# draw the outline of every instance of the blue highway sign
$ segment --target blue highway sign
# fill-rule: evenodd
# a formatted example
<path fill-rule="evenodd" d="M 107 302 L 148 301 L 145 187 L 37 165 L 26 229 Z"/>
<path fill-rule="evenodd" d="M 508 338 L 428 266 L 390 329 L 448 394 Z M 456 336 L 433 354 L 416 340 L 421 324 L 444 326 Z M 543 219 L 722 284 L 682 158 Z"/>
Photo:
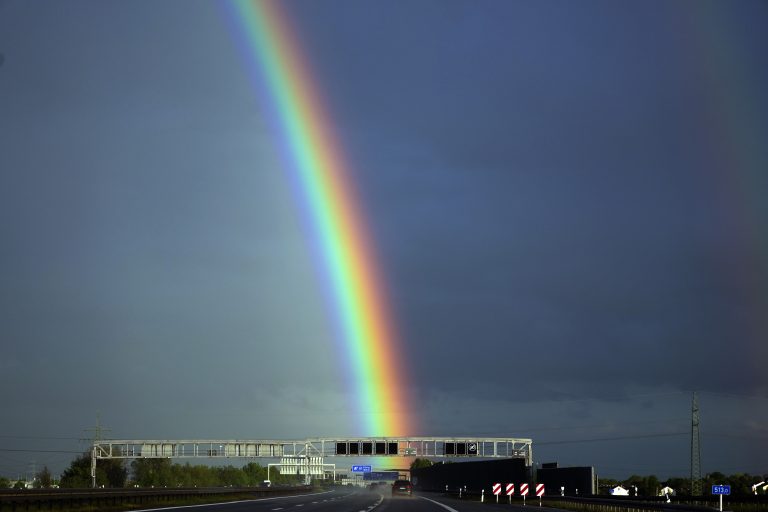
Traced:
<path fill-rule="evenodd" d="M 712 494 L 715 495 L 730 495 L 730 485 L 713 485 L 712 488 Z"/>
<path fill-rule="evenodd" d="M 388 472 L 376 472 L 364 473 L 363 478 L 366 481 L 396 481 L 399 477 L 399 471 L 390 471 Z"/>
<path fill-rule="evenodd" d="M 352 471 L 355 472 L 362 472 L 367 473 L 372 471 L 372 467 L 371 466 L 353 465 L 352 467 Z"/>

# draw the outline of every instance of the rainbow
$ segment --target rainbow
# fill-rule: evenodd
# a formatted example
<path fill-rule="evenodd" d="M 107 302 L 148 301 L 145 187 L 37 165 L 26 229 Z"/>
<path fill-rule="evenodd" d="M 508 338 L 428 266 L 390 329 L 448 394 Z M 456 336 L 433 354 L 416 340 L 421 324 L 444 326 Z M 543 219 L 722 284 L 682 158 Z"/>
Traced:
<path fill-rule="evenodd" d="M 719 170 L 714 175 L 714 196 L 729 219 L 722 226 L 721 238 L 739 259 L 737 264 L 723 262 L 721 271 L 736 283 L 745 307 L 744 321 L 732 335 L 749 341 L 755 353 L 746 364 L 744 376 L 751 375 L 757 387 L 764 386 L 765 362 L 768 358 L 768 319 L 764 313 L 768 308 L 768 292 L 762 283 L 768 282 L 768 242 L 763 177 L 768 164 L 764 147 L 768 136 L 767 125 L 759 115 L 760 109 L 755 107 L 765 98 L 753 65 L 760 58 L 751 49 L 749 38 L 742 25 L 736 3 L 700 2 L 693 10 L 674 4 L 669 5 L 675 20 L 686 34 L 684 51 L 699 82 L 688 93 L 701 95 L 703 127 L 707 143 L 702 145 L 702 151 L 712 167 Z"/>
<path fill-rule="evenodd" d="M 331 118 L 326 110 L 316 82 L 281 3 L 273 0 L 234 0 L 234 18 L 243 36 L 246 58 L 257 66 L 255 86 L 272 109 L 274 126 L 281 139 L 275 141 L 283 150 L 283 158 L 292 175 L 302 206 L 306 209 L 329 291 L 340 341 L 351 375 L 350 392 L 354 393 L 360 431 L 352 434 L 368 436 L 397 436 L 412 433 L 413 426 L 402 404 L 405 374 L 398 357 L 398 342 L 371 241 L 344 156 L 343 148 L 335 136 Z"/>

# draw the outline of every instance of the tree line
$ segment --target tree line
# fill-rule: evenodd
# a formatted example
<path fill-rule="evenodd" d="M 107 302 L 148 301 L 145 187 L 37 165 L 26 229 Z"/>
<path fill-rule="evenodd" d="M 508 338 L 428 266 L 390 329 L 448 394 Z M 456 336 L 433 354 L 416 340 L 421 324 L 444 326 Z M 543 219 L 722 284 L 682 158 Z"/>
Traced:
<path fill-rule="evenodd" d="M 229 466 L 213 466 L 172 463 L 170 459 L 134 459 L 129 465 L 125 459 L 99 459 L 96 469 L 96 483 L 98 487 L 114 488 L 133 487 L 250 487 L 261 486 L 269 474 L 269 478 L 273 484 L 297 484 L 304 480 L 302 475 L 281 475 L 277 467 L 268 468 L 257 463 L 249 463 L 242 467 Z M 63 488 L 88 488 L 92 487 L 91 466 L 91 453 L 87 452 L 74 459 L 56 483 L 47 466 L 35 475 L 34 486 L 38 488 L 47 488 L 57 485 Z M 11 482 L 5 478 L 0 478 L 0 488 L 8 488 Z M 16 486 L 24 487 L 22 482 L 18 482 Z"/>
<path fill-rule="evenodd" d="M 250 463 L 241 467 L 229 466 L 213 466 L 172 463 L 170 459 L 134 459 L 129 465 L 125 459 L 99 459 L 96 471 L 96 484 L 100 487 L 116 488 L 129 487 L 259 487 L 267 478 L 268 468 L 257 463 Z M 619 485 L 639 496 L 658 496 L 663 487 L 670 487 L 679 495 L 691 495 L 691 479 L 677 477 L 661 480 L 654 475 L 645 476 L 633 475 L 623 480 L 604 478 L 599 479 L 599 494 L 607 494 L 609 489 Z M 66 488 L 88 488 L 92 486 L 91 473 L 91 452 L 86 452 L 73 460 L 57 482 L 46 466 L 34 476 L 34 487 L 47 488 L 56 485 Z M 743 472 L 729 475 L 713 471 L 702 478 L 702 490 L 704 495 L 708 495 L 712 485 L 730 485 L 732 495 L 747 495 L 753 493 L 752 486 L 760 481 L 768 481 L 768 475 L 751 475 Z M 269 468 L 269 479 L 276 484 L 299 484 L 304 477 L 297 475 L 281 475 L 277 467 Z M 411 469 L 432 466 L 432 460 L 417 457 L 411 465 Z M 0 488 L 8 488 L 11 482 L 6 478 L 0 476 Z M 23 486 L 23 482 L 17 482 L 16 487 Z"/>
<path fill-rule="evenodd" d="M 625 480 L 619 480 L 604 478 L 600 478 L 600 493 L 607 494 L 609 488 L 619 485 L 631 491 L 632 496 L 636 490 L 638 496 L 658 496 L 663 487 L 668 487 L 672 489 L 679 495 L 691 495 L 691 478 L 674 477 L 662 481 L 654 475 L 644 476 L 633 475 Z M 762 475 L 753 475 L 746 473 L 738 473 L 730 475 L 726 475 L 720 472 L 713 472 L 703 476 L 701 482 L 702 495 L 709 495 L 713 485 L 729 485 L 731 489 L 731 495 L 746 495 L 753 494 L 752 486 L 760 482 L 768 482 L 768 474 Z M 760 487 L 759 494 L 766 494 Z"/>

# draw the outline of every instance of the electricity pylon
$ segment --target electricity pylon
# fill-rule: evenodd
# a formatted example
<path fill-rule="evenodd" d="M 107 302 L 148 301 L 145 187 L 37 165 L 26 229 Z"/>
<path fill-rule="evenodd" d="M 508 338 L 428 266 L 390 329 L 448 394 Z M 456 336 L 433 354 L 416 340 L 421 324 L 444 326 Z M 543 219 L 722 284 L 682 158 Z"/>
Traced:
<path fill-rule="evenodd" d="M 696 391 L 693 393 L 692 410 L 691 450 L 691 496 L 699 496 L 702 494 L 701 479 L 700 456 L 699 417 L 699 410 Z"/>

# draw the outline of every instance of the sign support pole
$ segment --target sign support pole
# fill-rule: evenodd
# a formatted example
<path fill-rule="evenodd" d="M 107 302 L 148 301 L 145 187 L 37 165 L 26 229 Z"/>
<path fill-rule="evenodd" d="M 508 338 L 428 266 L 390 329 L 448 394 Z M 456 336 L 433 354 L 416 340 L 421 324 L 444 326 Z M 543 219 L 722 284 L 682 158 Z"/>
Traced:
<path fill-rule="evenodd" d="M 719 508 L 720 512 L 722 512 L 723 508 L 723 495 L 730 495 L 731 488 L 730 485 L 712 485 L 712 495 L 719 495 Z"/>

